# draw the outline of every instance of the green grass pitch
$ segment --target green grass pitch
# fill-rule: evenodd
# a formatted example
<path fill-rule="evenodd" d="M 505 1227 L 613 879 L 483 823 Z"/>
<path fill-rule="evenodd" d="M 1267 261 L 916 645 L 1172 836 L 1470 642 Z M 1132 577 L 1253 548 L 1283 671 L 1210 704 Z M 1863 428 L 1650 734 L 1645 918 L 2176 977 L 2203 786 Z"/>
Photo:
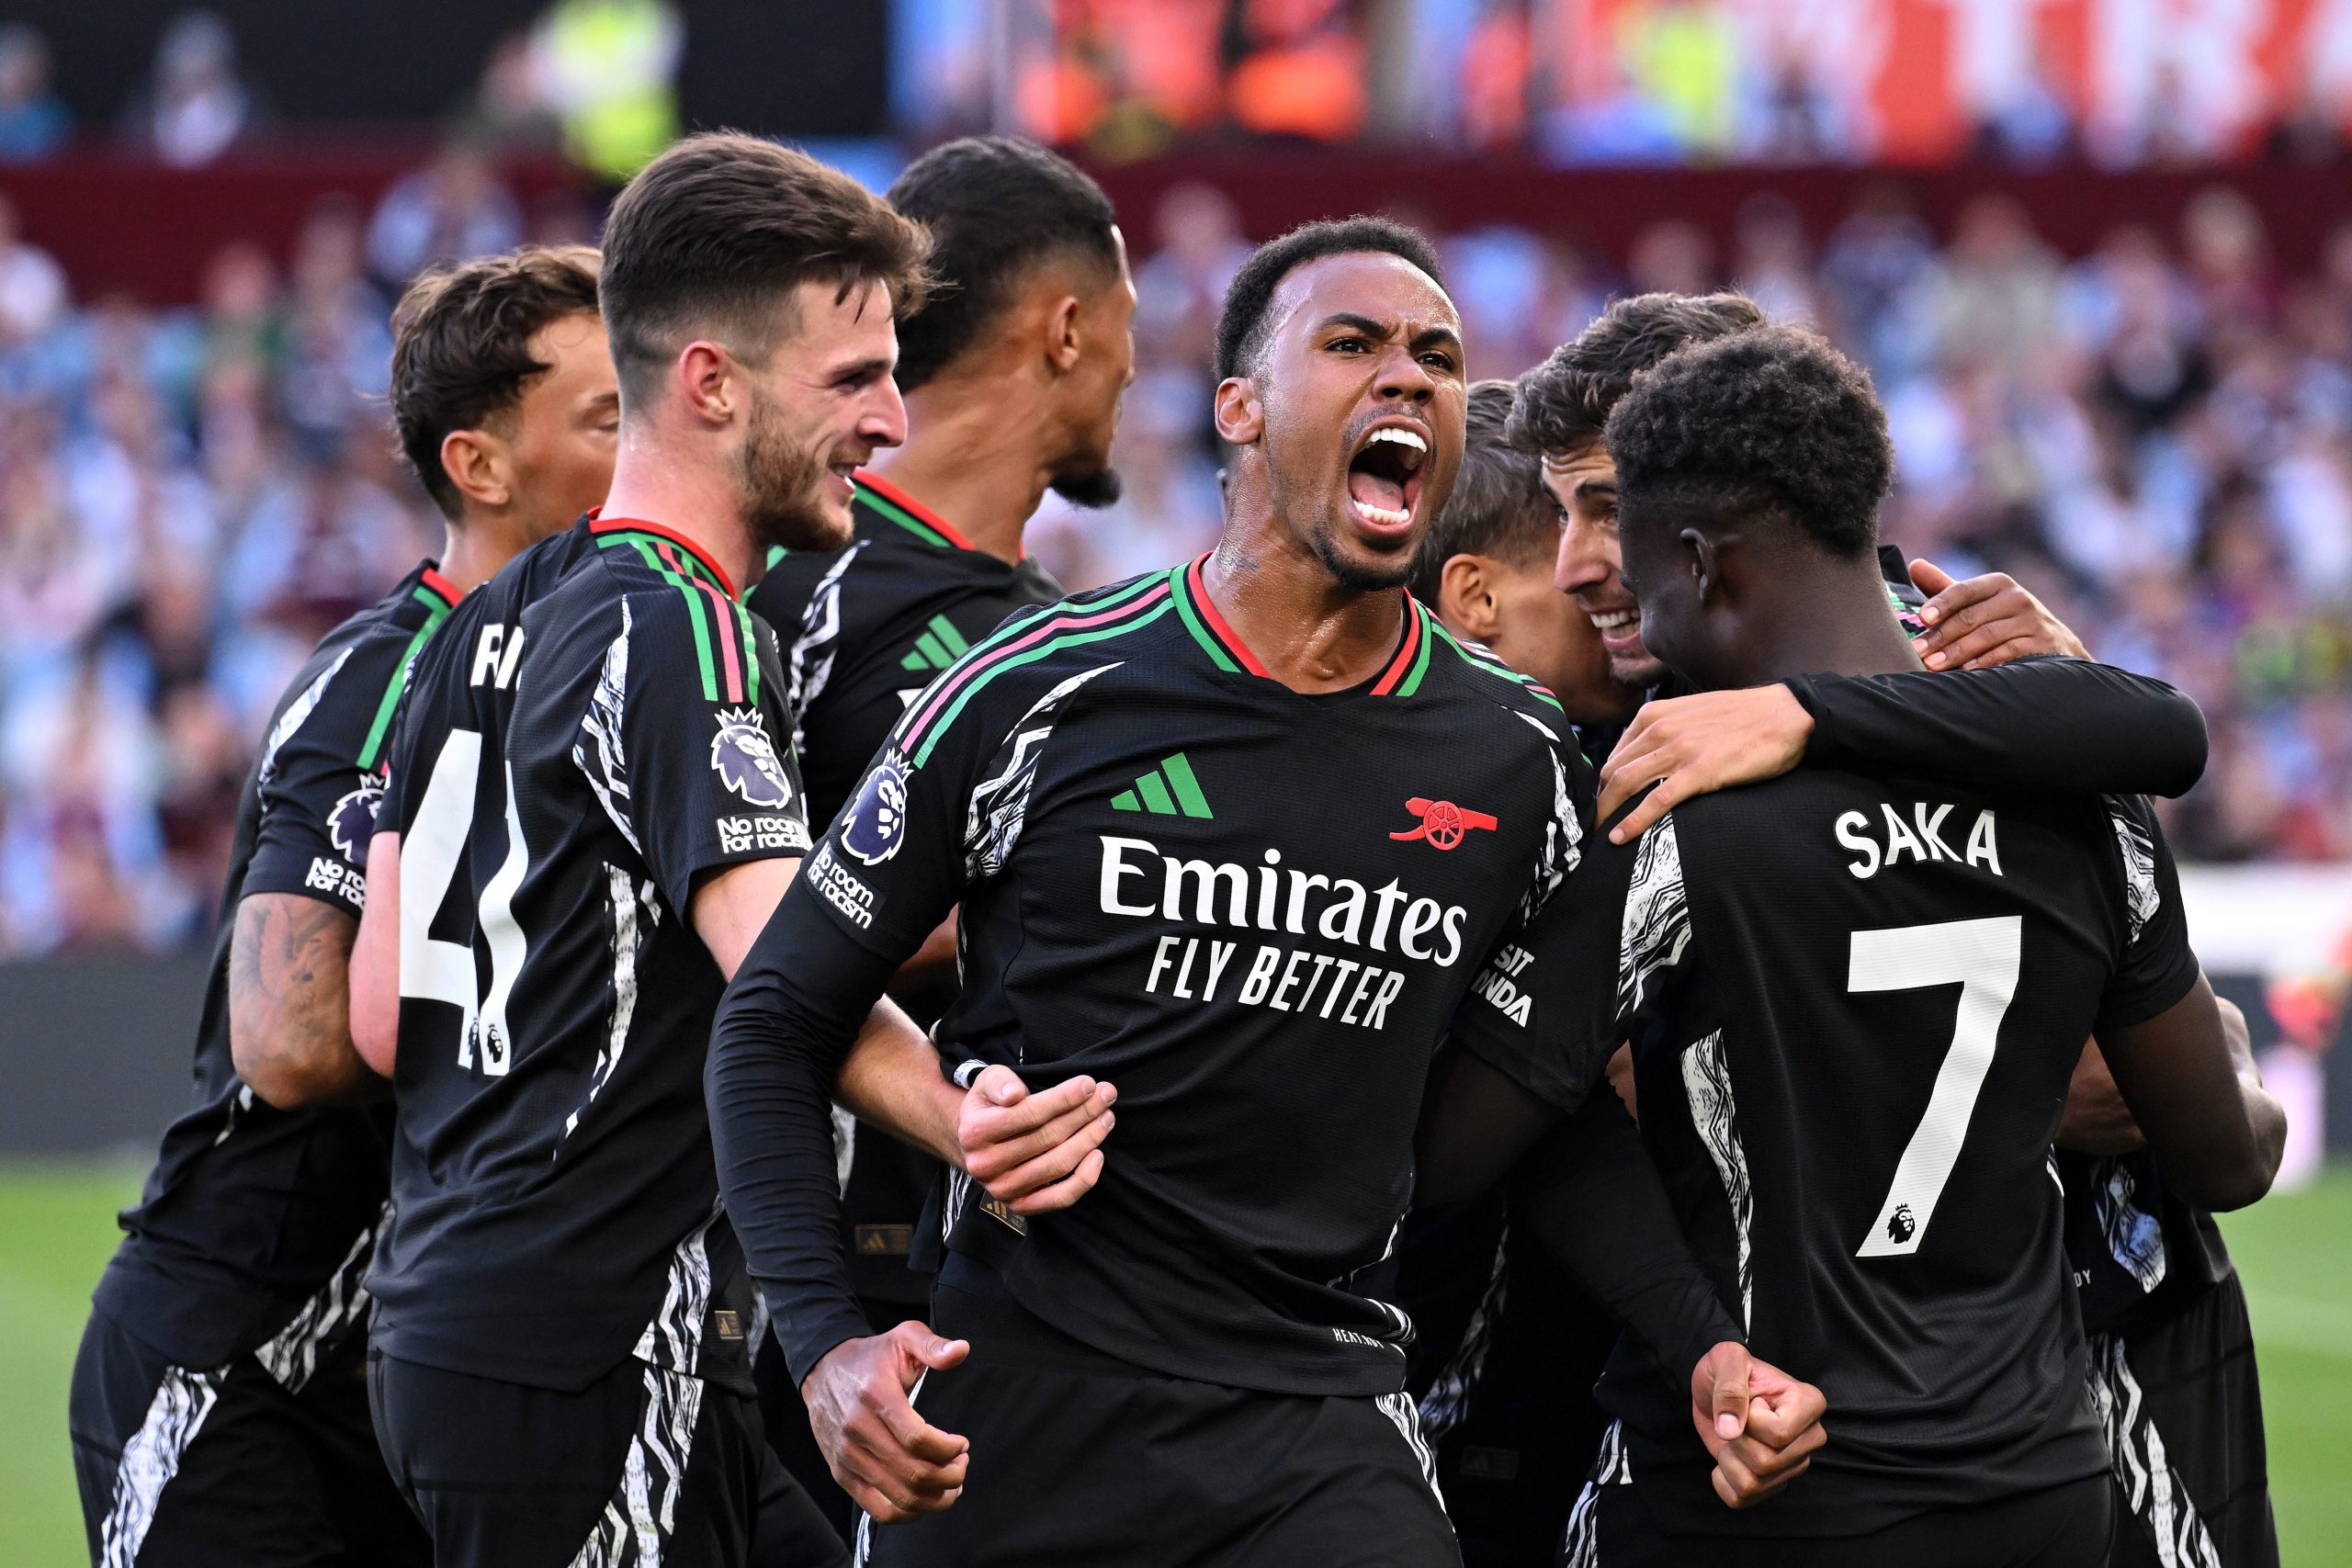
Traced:
<path fill-rule="evenodd" d="M 68 1568 L 84 1560 L 84 1543 L 64 1421 L 70 1369 L 86 1311 L 87 1292 L 115 1243 L 112 1211 L 136 1193 L 138 1172 L 119 1166 L 57 1165 L 0 1167 L 0 1563 L 9 1568 Z M 2224 1224 L 2248 1286 L 2267 1408 L 2270 1468 L 2286 1568 L 2352 1568 L 2352 1167 L 2339 1167 L 2311 1191 L 2274 1198 Z"/>

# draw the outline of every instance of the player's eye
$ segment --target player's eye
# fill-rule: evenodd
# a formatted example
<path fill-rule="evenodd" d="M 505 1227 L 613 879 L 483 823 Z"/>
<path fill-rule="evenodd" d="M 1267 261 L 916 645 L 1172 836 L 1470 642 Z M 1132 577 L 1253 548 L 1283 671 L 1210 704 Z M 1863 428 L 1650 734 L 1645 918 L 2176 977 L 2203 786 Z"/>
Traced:
<path fill-rule="evenodd" d="M 1455 367 L 1454 360 L 1451 355 L 1442 351 L 1430 351 L 1420 355 L 1421 362 L 1436 369 L 1451 373 Z"/>
<path fill-rule="evenodd" d="M 1351 335 L 1334 339 L 1328 347 L 1333 352 L 1345 351 L 1352 353 L 1368 352 L 1371 344 L 1359 335 Z"/>

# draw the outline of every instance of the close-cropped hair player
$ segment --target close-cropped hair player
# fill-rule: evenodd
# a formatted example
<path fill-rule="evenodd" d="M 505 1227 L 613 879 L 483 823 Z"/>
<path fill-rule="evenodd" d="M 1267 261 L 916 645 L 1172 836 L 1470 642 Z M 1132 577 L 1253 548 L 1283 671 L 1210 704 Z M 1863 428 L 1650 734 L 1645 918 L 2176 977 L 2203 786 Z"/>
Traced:
<path fill-rule="evenodd" d="M 1570 1563 L 1864 1563 L 2066 1565 L 2103 1562 L 2113 1528 L 2105 1446 L 2088 1399 L 2049 1150 L 2083 1039 L 2096 1032 L 2168 1179 L 2216 1208 L 2252 1202 L 2275 1174 L 2285 1127 L 2188 951 L 2177 877 L 2145 800 L 2099 793 L 1988 793 L 1924 776 L 1885 783 L 1811 761 L 1778 780 L 1683 801 L 1629 842 L 1594 842 L 1574 961 L 1617 977 L 1566 1022 L 1568 1057 L 1630 1038 L 1645 1141 L 1665 1172 L 1684 1227 L 1757 1347 L 1822 1380 L 1838 1427 L 1802 1485 L 1752 1516 L 1722 1511 L 1673 1438 L 1674 1391 L 1621 1352 L 1600 1387 L 1621 1424 L 1570 1526 Z M 1683 349 L 1641 377 L 1610 416 L 1624 578 L 1651 653 L 1699 691 L 1917 671 L 1918 654 L 1889 606 L 1875 548 L 1875 513 L 1893 469 L 1883 415 L 1863 373 L 1810 333 L 1767 328 Z M 1533 1168 L 1574 1153 L 1555 1134 Z"/>
<path fill-rule="evenodd" d="M 355 1042 L 395 1079 L 392 1216 L 379 1250 L 369 1393 L 386 1461 L 432 1538 L 435 1563 L 742 1562 L 758 1506 L 763 1538 L 797 1504 L 808 1562 L 837 1560 L 840 1544 L 766 1456 L 751 1396 L 748 1351 L 763 1317 L 718 1201 L 700 1085 L 712 1008 L 808 843 L 772 637 L 736 598 L 771 545 L 832 545 L 846 536 L 853 469 L 902 433 L 892 318 L 921 296 L 922 232 L 839 174 L 775 144 L 722 133 L 684 140 L 648 165 L 617 198 L 606 230 L 600 292 L 620 386 L 620 445 L 605 508 L 524 554 L 466 601 L 415 663 L 368 882 L 392 951 L 365 940 L 354 976 Z M 921 1036 L 888 1004 L 874 1010 L 842 1089 L 863 1113 L 953 1156 L 962 1100 Z"/>
<path fill-rule="evenodd" d="M 530 249 L 425 275 L 395 310 L 390 406 L 403 453 L 447 521 L 441 554 L 321 641 L 281 696 L 243 798 L 196 1052 L 195 1103 L 170 1129 L 140 1202 L 121 1216 L 128 1235 L 101 1281 L 74 1373 L 70 1419 L 94 1563 L 425 1563 L 430 1547 L 390 1483 L 369 1421 L 362 1373 L 369 1300 L 362 1285 L 387 1198 L 390 1103 L 356 1055 L 347 1026 L 347 973 L 391 716 L 411 661 L 461 594 L 603 495 L 618 418 L 615 378 L 597 309 L 595 253 L 582 248 Z"/>
<path fill-rule="evenodd" d="M 1135 296 L 1114 210 L 1093 181 L 1061 157 L 1017 138 L 984 137 L 952 141 L 915 160 L 887 192 L 893 208 L 927 229 L 933 288 L 925 309 L 900 325 L 896 379 L 908 408 L 908 439 L 856 475 L 853 540 L 842 549 L 780 552 L 747 603 L 778 632 L 810 821 L 821 827 L 835 815 L 908 705 L 933 676 L 1015 611 L 1055 602 L 1064 591 L 1023 548 L 1023 528 L 1048 489 L 1083 503 L 1107 504 L 1118 492 L 1110 451 L 1123 390 L 1132 378 Z M 911 1267 L 920 1219 L 939 1175 L 937 1161 L 843 1119 L 850 1165 L 842 1213 L 854 1281 L 876 1330 L 925 1314 L 930 1272 Z M 779 1347 L 768 1339 L 755 1367 L 770 1440 L 841 1530 L 851 1529 L 855 1507 L 826 1471 Z M 937 1019 L 955 986 L 952 918 L 897 977 L 892 993 L 921 1024 Z M 1017 1093 L 1008 1075 L 984 1090 Z"/>
<path fill-rule="evenodd" d="M 910 707 L 756 944 L 719 1012 L 708 1082 L 724 1192 L 832 1461 L 870 1517 L 860 1550 L 874 1563 L 1449 1564 L 1459 1561 L 1403 1385 L 1408 1322 L 1349 1280 L 1384 1258 L 1411 1193 L 1421 1088 L 1442 1040 L 1514 1062 L 1570 981 L 1544 954 L 1574 894 L 1585 772 L 1554 699 L 1452 638 L 1400 587 L 1461 460 L 1464 390 L 1459 323 L 1428 242 L 1394 223 L 1361 219 L 1308 226 L 1261 248 L 1235 277 L 1218 333 L 1217 429 L 1233 449 L 1225 532 L 1214 554 L 1017 617 L 952 665 Z M 960 905 L 964 986 L 934 1035 L 961 1075 L 1005 1065 L 1035 1083 L 1091 1076 L 1118 1083 L 1122 1122 L 1094 1190 L 1065 1211 L 1022 1219 L 953 1183 L 933 1325 L 958 1337 L 958 1357 L 919 1362 L 867 1329 L 841 1262 L 826 1084 L 875 997 L 952 906 Z M 1674 1230 L 1623 1110 L 1603 1087 L 1569 1126 L 1590 1136 L 1586 1262 L 1668 1372 L 1690 1384 L 1689 1446 L 1739 1471 L 1743 1502 L 1790 1481 L 1819 1441 L 1817 1393 L 1748 1357 Z M 944 1482 L 910 1463 L 944 1450 L 970 1463 Z M 1474 976 L 1503 967 L 1523 980 L 1474 991 Z"/>

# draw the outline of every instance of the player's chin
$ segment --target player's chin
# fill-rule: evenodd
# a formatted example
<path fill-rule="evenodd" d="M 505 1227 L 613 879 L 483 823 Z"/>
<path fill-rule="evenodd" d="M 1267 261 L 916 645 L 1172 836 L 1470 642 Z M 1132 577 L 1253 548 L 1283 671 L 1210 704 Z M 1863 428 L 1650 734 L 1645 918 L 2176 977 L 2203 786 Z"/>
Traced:
<path fill-rule="evenodd" d="M 1408 579 L 1421 531 L 1418 525 L 1402 528 L 1361 529 L 1343 513 L 1339 526 L 1327 533 L 1321 553 L 1332 573 L 1350 588 L 1366 592 L 1400 586 Z"/>
<path fill-rule="evenodd" d="M 1620 685 L 1644 691 L 1656 687 L 1667 678 L 1668 671 L 1665 663 L 1638 643 L 1634 649 L 1627 650 L 1611 649 L 1607 655 L 1611 680 Z"/>

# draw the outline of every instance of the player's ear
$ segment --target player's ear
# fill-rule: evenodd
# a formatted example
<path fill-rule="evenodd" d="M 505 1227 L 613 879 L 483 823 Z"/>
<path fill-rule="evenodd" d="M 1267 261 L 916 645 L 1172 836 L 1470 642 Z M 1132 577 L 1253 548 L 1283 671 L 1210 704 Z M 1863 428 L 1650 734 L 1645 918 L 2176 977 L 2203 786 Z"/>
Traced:
<path fill-rule="evenodd" d="M 1228 377 L 1216 389 L 1214 400 L 1215 423 L 1220 438 L 1231 446 L 1253 446 L 1263 434 L 1264 421 L 1262 406 L 1252 377 Z"/>
<path fill-rule="evenodd" d="M 707 340 L 697 339 L 684 347 L 673 365 L 673 375 L 690 410 L 699 419 L 710 424 L 725 424 L 733 418 L 747 392 L 740 381 L 743 371 L 725 347 Z"/>
<path fill-rule="evenodd" d="M 1448 558 L 1440 570 L 1436 612 L 1448 627 L 1458 627 L 1475 640 L 1490 644 L 1498 629 L 1499 617 L 1490 578 L 1484 558 L 1470 553 L 1457 553 Z"/>
<path fill-rule="evenodd" d="M 1691 577 L 1698 603 L 1704 605 L 1723 596 L 1722 565 L 1715 540 L 1713 536 L 1697 528 L 1686 527 L 1679 532 L 1677 542 Z"/>
<path fill-rule="evenodd" d="M 439 453 L 442 469 L 451 485 L 469 502 L 486 508 L 504 507 L 512 500 L 513 487 L 510 455 L 504 441 L 491 432 L 469 428 L 446 434 Z"/>
<path fill-rule="evenodd" d="M 1067 375 L 1077 367 L 1082 355 L 1082 334 L 1080 323 L 1080 301 L 1072 294 L 1055 299 L 1046 315 L 1045 339 L 1046 360 L 1057 375 Z"/>

